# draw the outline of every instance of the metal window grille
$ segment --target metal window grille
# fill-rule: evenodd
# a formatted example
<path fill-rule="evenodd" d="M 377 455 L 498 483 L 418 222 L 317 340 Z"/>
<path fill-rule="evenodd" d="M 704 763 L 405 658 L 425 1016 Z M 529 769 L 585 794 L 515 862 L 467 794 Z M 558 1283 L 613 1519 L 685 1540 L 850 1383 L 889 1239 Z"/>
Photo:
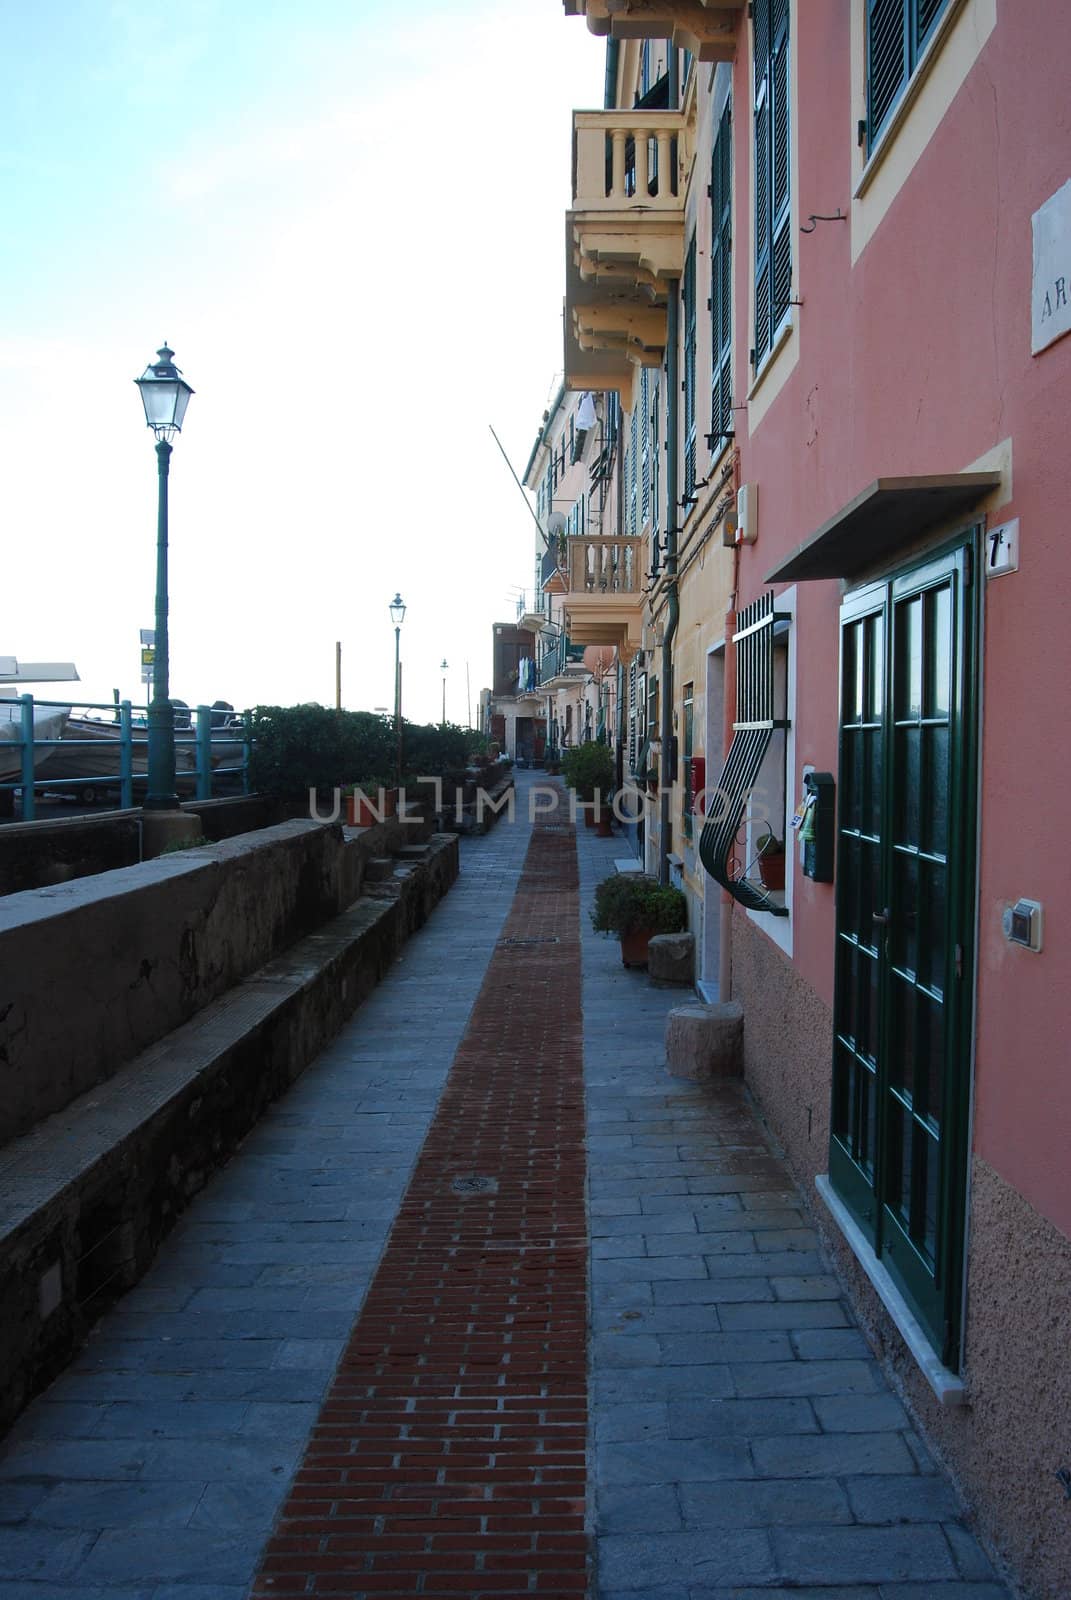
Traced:
<path fill-rule="evenodd" d="M 748 804 L 775 730 L 788 728 L 787 720 L 775 717 L 774 625 L 789 618 L 775 611 L 774 593 L 768 592 L 740 612 L 733 642 L 736 658 L 738 719 L 734 723 L 733 739 L 720 777 L 708 800 L 707 816 L 700 839 L 699 856 L 707 872 L 740 903 L 749 908 L 784 916 L 788 910 L 772 901 L 767 889 L 747 876 L 749 863 L 740 861 L 738 836 L 746 817 Z"/>

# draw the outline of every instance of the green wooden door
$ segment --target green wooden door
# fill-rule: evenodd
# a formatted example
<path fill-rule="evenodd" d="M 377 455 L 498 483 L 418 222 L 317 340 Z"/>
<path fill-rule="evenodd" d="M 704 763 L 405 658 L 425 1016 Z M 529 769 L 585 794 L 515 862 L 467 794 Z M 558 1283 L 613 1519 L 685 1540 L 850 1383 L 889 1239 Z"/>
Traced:
<path fill-rule="evenodd" d="M 965 1204 L 970 1009 L 969 956 L 973 909 L 974 808 L 974 597 L 969 583 L 971 552 L 965 547 L 849 597 L 842 606 L 840 783 L 831 1178 L 948 1366 L 957 1366 Z"/>

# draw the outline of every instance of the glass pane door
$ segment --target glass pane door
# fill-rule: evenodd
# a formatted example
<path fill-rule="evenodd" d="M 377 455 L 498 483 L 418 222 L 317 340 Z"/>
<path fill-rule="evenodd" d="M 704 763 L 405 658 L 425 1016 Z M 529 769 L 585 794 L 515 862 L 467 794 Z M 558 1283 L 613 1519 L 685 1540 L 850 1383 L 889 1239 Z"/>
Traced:
<path fill-rule="evenodd" d="M 954 1361 L 964 1207 L 967 1011 L 965 975 L 974 831 L 969 783 L 973 737 L 967 711 L 972 645 L 964 553 L 960 551 L 846 600 L 842 613 L 840 804 L 831 1177 L 946 1361 Z"/>

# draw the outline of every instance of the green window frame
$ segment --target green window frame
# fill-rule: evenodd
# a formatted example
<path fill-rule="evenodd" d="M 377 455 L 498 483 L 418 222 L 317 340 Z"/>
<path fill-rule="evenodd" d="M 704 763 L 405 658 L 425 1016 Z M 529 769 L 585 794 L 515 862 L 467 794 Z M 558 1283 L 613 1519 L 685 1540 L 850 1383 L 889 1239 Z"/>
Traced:
<path fill-rule="evenodd" d="M 684 498 L 692 496 L 696 481 L 696 354 L 697 332 L 696 297 L 696 241 L 693 233 L 686 257 L 682 289 L 683 315 L 683 374 L 682 385 L 684 396 Z"/>
<path fill-rule="evenodd" d="M 914 72 L 941 15 L 948 8 L 949 0 L 866 0 L 866 88 L 867 92 L 866 147 L 869 155 Z"/>
<path fill-rule="evenodd" d="M 751 353 L 752 367 L 757 368 L 772 347 L 791 300 L 792 278 L 789 28 L 790 0 L 753 0 L 755 215 L 755 343 Z"/>
<path fill-rule="evenodd" d="M 712 226 L 711 266 L 712 386 L 711 435 L 708 443 L 712 454 L 719 448 L 720 442 L 731 440 L 734 432 L 732 415 L 731 212 L 732 159 L 731 104 L 727 104 L 720 120 L 713 151 L 711 188 Z"/>

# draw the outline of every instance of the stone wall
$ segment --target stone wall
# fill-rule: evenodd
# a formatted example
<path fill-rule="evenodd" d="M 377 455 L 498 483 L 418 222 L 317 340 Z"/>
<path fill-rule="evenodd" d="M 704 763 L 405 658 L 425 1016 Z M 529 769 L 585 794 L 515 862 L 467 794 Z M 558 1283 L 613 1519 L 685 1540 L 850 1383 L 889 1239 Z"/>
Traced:
<path fill-rule="evenodd" d="M 142 858 L 140 809 L 84 815 L 47 818 L 0 827 L 0 896 L 42 887 L 49 887 L 101 872 L 137 864 Z M 212 842 L 268 826 L 282 819 L 278 803 L 261 796 L 241 796 L 186 803 L 182 809 L 188 815 L 197 815 L 203 836 Z"/>
<path fill-rule="evenodd" d="M 346 835 L 340 826 L 296 821 L 50 888 L 17 893 L 0 900 L 0 1146 L 62 1108 L 307 933 L 317 929 L 359 896 L 365 860 L 426 837 L 430 825 L 406 826 L 396 820 Z"/>

